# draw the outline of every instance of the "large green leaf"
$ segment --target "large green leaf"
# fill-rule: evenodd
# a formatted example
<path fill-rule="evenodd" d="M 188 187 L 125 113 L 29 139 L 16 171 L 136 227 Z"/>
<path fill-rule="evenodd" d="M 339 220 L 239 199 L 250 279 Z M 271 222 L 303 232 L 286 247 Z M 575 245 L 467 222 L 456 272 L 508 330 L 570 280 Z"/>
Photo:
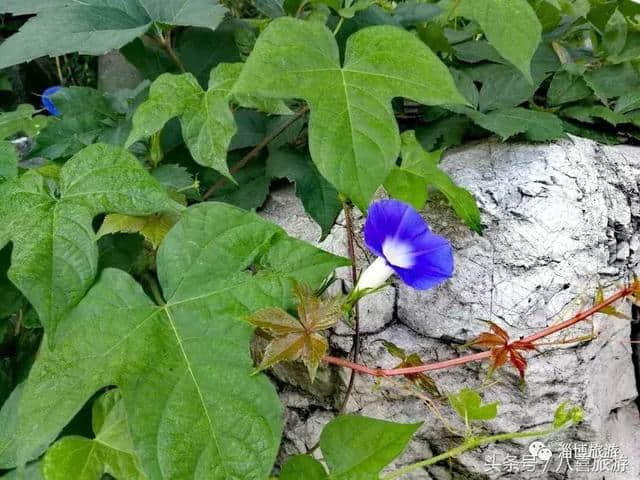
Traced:
<path fill-rule="evenodd" d="M 278 227 L 249 212 L 225 204 L 202 203 L 187 210 L 162 243 L 157 257 L 159 281 L 165 301 L 155 305 L 130 275 L 118 270 L 106 269 L 91 290 L 60 326 L 56 348 L 51 352 L 44 343 L 23 389 L 16 428 L 0 432 L 0 466 L 8 467 L 39 455 L 95 391 L 110 384 L 120 388 L 135 449 L 147 476 L 152 479 L 193 480 L 263 480 L 268 476 L 280 445 L 281 413 L 276 391 L 264 375 L 250 375 L 255 370 L 248 350 L 253 328 L 244 319 L 254 311 L 271 306 L 293 307 L 292 285 L 297 281 L 316 287 L 336 268 L 348 262 L 290 237 Z"/>
<path fill-rule="evenodd" d="M 271 23 L 260 36 L 234 88 L 234 92 L 274 98 L 304 98 L 310 105 L 309 145 L 312 158 L 321 173 L 341 192 L 345 193 L 364 211 L 376 190 L 391 171 L 400 148 L 398 129 L 391 106 L 392 97 L 406 97 L 425 104 L 467 103 L 458 91 L 446 67 L 417 37 L 397 27 L 379 26 L 365 28 L 350 36 L 347 42 L 344 62 L 341 67 L 338 46 L 330 30 L 318 22 L 307 22 L 290 18 L 278 18 Z"/>
<path fill-rule="evenodd" d="M 497 50 L 500 55 L 512 63 L 527 78 L 529 82 L 533 82 L 530 63 L 541 39 L 542 28 L 534 10 L 526 0 L 463 0 L 458 7 L 458 14 L 476 21 L 482 29 L 491 45 Z"/>
<path fill-rule="evenodd" d="M 77 51 L 84 54 L 95 55 L 103 54 L 110 50 L 119 48 L 145 33 L 154 22 L 179 26 L 199 26 L 215 29 L 224 17 L 225 8 L 218 4 L 217 0 L 85 0 L 81 2 L 74 0 L 9 0 L 0 5 L 0 12 L 18 14 L 37 13 L 15 34 L 4 41 L 0 46 L 0 69 L 47 55 L 55 56 Z"/>
<path fill-rule="evenodd" d="M 271 177 L 286 178 L 296 184 L 296 195 L 300 198 L 307 213 L 320 225 L 322 239 L 330 232 L 341 209 L 342 205 L 338 197 L 338 193 L 333 186 L 322 177 L 308 155 L 295 150 L 287 149 L 280 149 L 270 154 L 267 163 L 267 172 Z"/>
<path fill-rule="evenodd" d="M 145 215 L 172 208 L 171 202 L 163 187 L 149 175 L 134 157 L 119 147 L 96 144 L 82 150 L 61 168 L 59 189 L 35 171 L 30 171 L 15 179 L 0 185 L 0 248 L 13 240 L 12 263 L 7 276 L 22 292 L 36 309 L 43 325 L 52 338 L 61 317 L 80 300 L 93 281 L 97 271 L 98 254 L 92 220 L 99 213 L 114 212 L 132 215 Z"/>
<path fill-rule="evenodd" d="M 92 421 L 95 438 L 91 439 L 79 436 L 67 436 L 59 440 L 49 448 L 43 460 L 42 470 L 45 480 L 100 480 L 105 472 L 117 480 L 141 480 L 145 479 L 134 453 L 128 427 L 125 408 L 118 390 L 110 390 L 94 402 L 92 413 Z"/>

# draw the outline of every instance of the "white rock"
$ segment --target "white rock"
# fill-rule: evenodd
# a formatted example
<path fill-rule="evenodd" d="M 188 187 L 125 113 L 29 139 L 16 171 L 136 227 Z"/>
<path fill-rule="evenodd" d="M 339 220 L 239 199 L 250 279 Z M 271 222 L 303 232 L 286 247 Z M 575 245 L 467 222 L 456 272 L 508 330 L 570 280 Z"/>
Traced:
<path fill-rule="evenodd" d="M 434 231 L 450 239 L 455 249 L 456 270 L 453 279 L 430 292 L 418 292 L 401 285 L 370 298 L 362 307 L 363 328 L 361 361 L 372 366 L 392 367 L 397 363 L 376 340 L 387 339 L 430 362 L 459 356 L 456 348 L 486 329 L 486 319 L 498 323 L 515 338 L 537 331 L 591 305 L 598 284 L 611 293 L 637 268 L 640 218 L 640 148 L 625 146 L 610 147 L 574 137 L 566 141 L 545 145 L 518 145 L 487 142 L 448 152 L 441 164 L 457 182 L 475 194 L 486 230 L 481 238 L 462 225 L 447 206 L 431 202 L 424 213 Z M 493 375 L 498 383 L 482 390 L 486 401 L 500 400 L 499 417 L 487 424 L 488 431 L 498 433 L 518 430 L 548 423 L 560 401 L 577 403 L 585 409 L 584 423 L 545 440 L 556 455 L 562 442 L 592 442 L 617 444 L 630 461 L 626 473 L 583 473 L 562 469 L 557 473 L 486 473 L 485 456 L 523 455 L 529 442 L 496 444 L 461 455 L 452 463 L 452 477 L 446 464 L 408 477 L 413 479 L 478 478 L 534 478 L 630 480 L 640 478 L 640 419 L 635 401 L 638 393 L 631 353 L 630 322 L 597 314 L 593 323 L 599 337 L 589 342 L 544 349 L 543 354 L 528 354 L 527 387 L 521 392 L 514 369 L 506 368 Z M 443 452 L 461 440 L 453 438 L 420 399 L 409 396 L 393 381 L 385 380 L 378 388 L 370 377 L 358 376 L 348 411 L 396 421 L 425 421 L 424 426 L 397 465 L 405 464 Z M 316 241 L 320 232 L 307 217 L 290 189 L 276 194 L 265 207 L 265 215 L 299 238 Z M 480 388 L 487 372 L 487 364 L 472 364 L 432 374 L 443 393 L 457 392 L 462 387 Z M 312 444 L 319 428 L 318 415 L 312 410 L 313 432 L 299 426 L 286 434 L 284 450 L 288 455 Z M 346 234 L 339 224 L 321 246 L 346 256 Z M 340 326 L 330 340 L 337 354 L 345 356 L 351 345 L 348 328 Z M 309 404 L 320 411 L 322 421 L 329 421 L 327 401 L 309 397 Z M 586 322 L 559 336 L 574 337 L 590 333 L 591 327 Z M 358 259 L 361 269 L 371 261 L 360 240 Z M 459 422 L 444 403 L 438 408 L 451 423 Z M 618 309 L 631 316 L 630 305 L 619 303 Z M 348 268 L 338 274 L 349 285 Z M 295 403 L 283 395 L 284 405 Z M 348 379 L 347 371 L 335 378 Z"/>

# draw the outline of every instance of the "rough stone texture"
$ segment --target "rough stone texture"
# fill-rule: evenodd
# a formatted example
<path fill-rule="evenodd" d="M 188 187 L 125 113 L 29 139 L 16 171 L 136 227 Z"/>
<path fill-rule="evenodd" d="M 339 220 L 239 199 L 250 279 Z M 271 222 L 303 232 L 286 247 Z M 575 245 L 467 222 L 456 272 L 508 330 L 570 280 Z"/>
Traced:
<path fill-rule="evenodd" d="M 361 361 L 371 366 L 393 367 L 397 362 L 377 340 L 387 339 L 430 362 L 459 356 L 457 347 L 487 328 L 481 320 L 493 320 L 508 330 L 513 337 L 529 334 L 589 306 L 599 283 L 608 294 L 625 281 L 640 262 L 640 149 L 626 146 L 608 147 L 575 137 L 552 145 L 523 145 L 488 143 L 468 146 L 452 152 L 443 159 L 442 167 L 477 197 L 486 231 L 481 238 L 462 225 L 445 205 L 430 202 L 425 215 L 435 231 L 448 237 L 455 247 L 456 273 L 452 279 L 432 292 L 417 292 L 399 284 L 366 299 L 361 308 L 363 330 Z M 582 405 L 586 412 L 584 424 L 543 440 L 556 452 L 549 472 L 539 466 L 534 473 L 487 472 L 485 459 L 495 453 L 498 462 L 508 454 L 520 457 L 527 452 L 528 441 L 503 443 L 468 452 L 451 463 L 407 475 L 407 479 L 498 478 L 609 479 L 630 480 L 640 478 L 640 421 L 636 399 L 638 393 L 629 340 L 636 323 L 597 314 L 592 322 L 598 338 L 589 342 L 543 349 L 542 353 L 530 355 L 526 389 L 520 390 L 514 369 L 499 370 L 483 390 L 485 401 L 500 400 L 499 417 L 487 424 L 487 430 L 496 434 L 549 423 L 559 402 L 566 401 Z M 384 380 L 378 387 L 370 377 L 358 376 L 348 410 L 359 414 L 403 422 L 424 420 L 424 426 L 397 464 L 402 465 L 443 452 L 458 443 L 422 400 L 410 394 L 399 380 Z M 274 371 L 287 410 L 283 457 L 303 452 L 313 445 L 341 399 L 348 377 L 347 371 L 320 374 L 324 385 L 309 388 L 304 376 Z M 561 442 L 594 442 L 618 445 L 630 461 L 625 473 L 568 471 L 566 464 L 556 472 Z M 274 193 L 262 213 L 301 239 L 318 241 L 321 230 L 305 215 L 291 188 Z M 452 393 L 463 387 L 481 388 L 486 380 L 486 364 L 469 364 L 433 374 L 442 393 Z M 342 218 L 330 234 L 319 246 L 346 256 L 346 236 Z M 350 329 L 339 325 L 330 338 L 335 355 L 346 356 L 351 347 Z M 458 429 L 462 427 L 445 403 L 435 404 L 444 417 Z M 555 338 L 574 337 L 591 332 L 586 323 Z M 361 243 L 358 249 L 360 267 L 372 260 Z M 345 285 L 350 283 L 347 268 L 338 273 Z M 620 304 L 619 310 L 631 316 L 631 304 Z"/>

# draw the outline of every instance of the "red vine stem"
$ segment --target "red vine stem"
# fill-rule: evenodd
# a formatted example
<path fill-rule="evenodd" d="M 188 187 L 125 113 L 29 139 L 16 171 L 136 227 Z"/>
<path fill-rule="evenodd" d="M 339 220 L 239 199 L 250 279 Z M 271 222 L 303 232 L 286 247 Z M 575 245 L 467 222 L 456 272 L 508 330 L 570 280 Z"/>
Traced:
<path fill-rule="evenodd" d="M 345 367 L 360 373 L 380 377 L 415 374 L 431 371 L 445 369 L 472 362 L 484 360 L 492 355 L 490 350 L 466 355 L 453 359 L 411 367 L 394 369 L 372 368 L 342 358 L 330 356 L 325 356 L 322 360 L 326 363 Z M 640 292 L 640 285 L 635 284 L 623 288 L 600 303 L 579 313 L 567 320 L 548 327 L 536 333 L 512 342 L 529 343 L 551 335 L 585 320 L 624 297 Z"/>

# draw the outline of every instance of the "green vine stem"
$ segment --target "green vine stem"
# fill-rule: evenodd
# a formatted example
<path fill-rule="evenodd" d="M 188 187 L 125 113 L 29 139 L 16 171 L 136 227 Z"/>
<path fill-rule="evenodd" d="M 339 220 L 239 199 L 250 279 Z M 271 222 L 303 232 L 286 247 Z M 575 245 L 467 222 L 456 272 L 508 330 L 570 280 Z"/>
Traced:
<path fill-rule="evenodd" d="M 351 262 L 351 273 L 353 288 L 355 288 L 358 276 L 355 249 L 355 233 L 353 223 L 352 206 L 343 200 L 343 210 L 345 214 L 345 221 L 347 233 L 348 247 L 348 252 Z M 353 342 L 352 351 L 353 362 L 357 364 L 358 360 L 360 347 L 360 324 L 358 300 L 356 299 L 352 306 L 353 310 L 354 326 Z M 349 381 L 339 413 L 344 413 L 347 407 L 348 401 L 353 390 L 355 382 L 356 371 L 352 369 Z"/>
<path fill-rule="evenodd" d="M 411 367 L 394 369 L 372 368 L 342 358 L 330 356 L 324 356 L 323 362 L 348 368 L 360 373 L 380 377 L 415 374 L 425 372 L 445 369 L 469 363 L 488 359 L 491 355 L 491 350 L 466 355 L 453 359 Z M 586 310 L 580 312 L 569 319 L 541 330 L 540 331 L 516 341 L 521 343 L 533 342 L 567 328 L 587 319 L 619 300 L 628 296 L 640 294 L 640 283 L 636 280 L 633 284 L 626 286 L 601 302 Z"/>
<path fill-rule="evenodd" d="M 551 427 L 543 430 L 527 430 L 520 432 L 505 433 L 488 436 L 476 437 L 467 438 L 464 443 L 439 455 L 408 465 L 382 477 L 381 480 L 393 480 L 413 471 L 429 466 L 483 445 L 504 441 L 522 438 L 539 437 L 546 436 L 560 430 L 560 428 Z"/>

